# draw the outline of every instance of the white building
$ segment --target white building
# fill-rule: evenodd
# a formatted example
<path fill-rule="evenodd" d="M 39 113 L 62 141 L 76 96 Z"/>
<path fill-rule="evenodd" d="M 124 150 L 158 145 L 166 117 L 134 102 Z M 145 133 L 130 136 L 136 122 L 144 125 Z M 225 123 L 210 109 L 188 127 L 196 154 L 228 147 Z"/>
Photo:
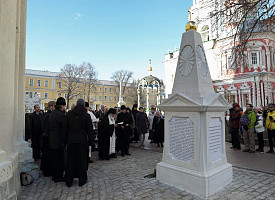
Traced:
<path fill-rule="evenodd" d="M 198 23 L 198 27 L 197 31 L 201 34 L 208 63 L 215 90 L 223 94 L 230 103 L 235 102 L 239 103 L 243 107 L 245 107 L 246 103 L 251 103 L 255 106 L 264 106 L 271 102 L 274 102 L 275 82 L 275 32 L 256 32 L 252 34 L 246 46 L 242 60 L 235 62 L 231 53 L 233 45 L 233 38 L 231 29 L 226 29 L 224 25 L 217 24 L 221 22 L 213 23 L 210 18 L 210 14 L 215 8 L 215 0 L 193 0 L 193 5 L 190 9 L 189 19 Z M 165 67 L 165 79 L 166 95 L 171 94 L 179 52 L 177 48 L 174 52 L 169 52 L 165 55 L 165 59 L 164 63 Z"/>

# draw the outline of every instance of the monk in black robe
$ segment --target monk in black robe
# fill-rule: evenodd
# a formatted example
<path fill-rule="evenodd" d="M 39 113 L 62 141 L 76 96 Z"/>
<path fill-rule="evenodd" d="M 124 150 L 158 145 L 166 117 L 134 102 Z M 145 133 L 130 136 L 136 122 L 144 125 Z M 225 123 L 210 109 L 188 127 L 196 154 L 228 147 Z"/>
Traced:
<path fill-rule="evenodd" d="M 65 119 L 65 115 L 66 103 L 64 98 L 60 97 L 57 100 L 55 109 L 49 116 L 49 127 L 50 131 L 49 140 L 50 154 L 51 172 L 52 178 L 54 182 L 61 182 L 65 181 L 64 176 L 64 172 L 65 168 L 64 163 L 64 139 L 63 128 Z"/>
<path fill-rule="evenodd" d="M 91 143 L 92 145 L 93 135 L 93 128 L 91 118 L 84 106 L 85 103 L 83 99 L 79 99 L 77 102 L 77 106 L 71 111 L 66 115 L 64 126 L 65 140 L 67 144 L 67 151 L 66 174 L 66 186 L 71 187 L 74 178 L 79 178 L 79 185 L 80 187 L 86 184 L 87 180 L 87 170 L 86 172 L 87 162 L 88 144 Z"/>

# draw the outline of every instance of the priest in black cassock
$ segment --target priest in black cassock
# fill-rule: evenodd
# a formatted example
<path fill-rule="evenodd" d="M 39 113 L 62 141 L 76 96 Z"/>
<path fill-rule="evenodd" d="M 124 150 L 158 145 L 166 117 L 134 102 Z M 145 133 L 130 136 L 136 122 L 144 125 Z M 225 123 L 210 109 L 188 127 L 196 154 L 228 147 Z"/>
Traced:
<path fill-rule="evenodd" d="M 76 107 L 70 112 L 66 116 L 64 126 L 65 140 L 67 144 L 67 151 L 66 174 L 66 185 L 70 188 L 72 186 L 73 178 L 79 178 L 79 185 L 80 187 L 86 184 L 87 180 L 87 173 L 86 169 L 87 165 L 88 142 L 92 143 L 93 137 L 93 128 L 91 118 L 87 111 L 85 107 L 84 108 L 85 103 L 83 99 L 78 99 Z"/>
<path fill-rule="evenodd" d="M 115 123 L 116 109 L 112 108 L 111 107 L 105 116 L 104 116 L 102 120 L 99 124 L 98 143 L 99 158 L 105 160 L 109 160 L 111 154 L 111 157 L 115 157 L 114 152 L 115 154 L 115 127 L 117 127 L 117 124 Z"/>

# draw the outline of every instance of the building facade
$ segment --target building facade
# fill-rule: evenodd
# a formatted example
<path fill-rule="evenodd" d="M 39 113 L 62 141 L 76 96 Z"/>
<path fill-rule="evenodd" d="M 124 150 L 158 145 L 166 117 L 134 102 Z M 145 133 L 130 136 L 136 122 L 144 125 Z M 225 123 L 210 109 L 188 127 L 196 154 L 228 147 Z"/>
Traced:
<path fill-rule="evenodd" d="M 25 74 L 25 97 L 26 111 L 30 113 L 33 109 L 34 104 L 38 102 L 42 110 L 47 109 L 49 101 L 56 101 L 57 98 L 60 97 L 67 99 L 64 83 L 58 79 L 58 72 L 53 72 L 36 70 L 26 69 Z M 72 99 L 70 99 L 69 108 L 72 104 L 77 102 L 77 99 L 82 98 L 90 102 L 90 106 L 95 110 L 100 108 L 100 105 L 104 105 L 108 107 L 116 107 L 119 100 L 119 87 L 115 81 L 99 80 L 97 84 L 93 88 L 90 93 L 88 98 L 88 94 L 84 88 L 85 87 L 83 83 L 79 83 Z M 132 97 L 135 92 L 136 94 L 136 88 L 132 88 L 129 83 L 129 87 L 126 88 L 123 95 L 123 99 L 127 106 L 131 107 L 138 99 L 134 100 Z"/>
<path fill-rule="evenodd" d="M 247 103 L 251 103 L 255 106 L 264 106 L 271 102 L 274 102 L 275 82 L 275 32 L 254 32 L 249 39 L 243 51 L 243 56 L 240 60 L 234 59 L 234 55 L 232 52 L 234 36 L 230 29 L 223 25 L 215 26 L 219 22 L 215 22 L 209 17 L 211 12 L 215 9 L 215 1 L 211 0 L 193 0 L 193 5 L 189 10 L 190 14 L 188 19 L 197 22 L 198 26 L 197 30 L 201 35 L 204 45 L 205 52 L 215 91 L 221 93 L 230 103 L 237 102 L 244 108 Z M 171 93 L 175 74 L 176 67 L 180 50 L 175 49 L 175 51 L 166 53 L 164 62 L 165 68 L 165 83 L 167 95 Z"/>

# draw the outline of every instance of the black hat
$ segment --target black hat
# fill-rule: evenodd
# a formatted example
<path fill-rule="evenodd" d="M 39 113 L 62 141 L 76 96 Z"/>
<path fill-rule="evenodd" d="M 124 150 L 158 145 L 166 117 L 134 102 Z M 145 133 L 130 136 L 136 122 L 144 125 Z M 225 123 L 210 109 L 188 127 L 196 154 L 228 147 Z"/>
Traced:
<path fill-rule="evenodd" d="M 89 107 L 89 102 L 85 102 L 85 107 Z"/>
<path fill-rule="evenodd" d="M 140 109 L 144 109 L 141 105 L 139 108 L 140 111 Z"/>
<path fill-rule="evenodd" d="M 125 110 L 126 108 L 125 104 L 124 106 L 123 104 L 121 107 L 121 110 Z"/>
<path fill-rule="evenodd" d="M 112 108 L 111 107 L 108 111 L 108 114 L 116 114 L 117 113 L 116 109 Z"/>
<path fill-rule="evenodd" d="M 63 97 L 59 97 L 56 102 L 56 105 L 66 105 L 66 102 L 64 98 Z"/>
<path fill-rule="evenodd" d="M 85 105 L 85 101 L 82 99 L 78 99 L 77 102 L 77 106 L 84 106 Z"/>

